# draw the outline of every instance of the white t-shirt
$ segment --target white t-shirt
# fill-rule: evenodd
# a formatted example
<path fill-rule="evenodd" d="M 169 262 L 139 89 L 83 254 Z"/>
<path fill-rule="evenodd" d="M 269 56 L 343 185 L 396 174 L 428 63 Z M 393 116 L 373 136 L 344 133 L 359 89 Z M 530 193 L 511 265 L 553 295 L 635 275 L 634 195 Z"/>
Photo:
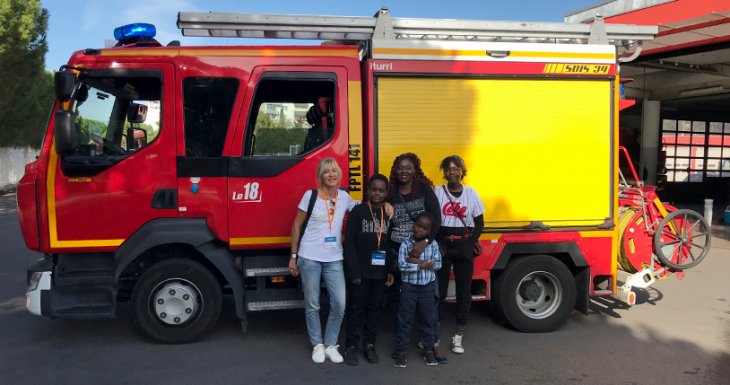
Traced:
<path fill-rule="evenodd" d="M 343 260 L 342 234 L 342 230 L 345 213 L 353 208 L 358 203 L 351 198 L 347 192 L 338 189 L 334 216 L 331 227 L 328 218 L 327 212 L 332 206 L 331 200 L 326 202 L 321 196 L 317 198 L 310 218 L 303 236 L 300 243 L 298 255 L 303 258 L 323 262 L 330 262 Z M 306 213 L 307 211 L 312 191 L 308 190 L 304 194 L 298 206 L 298 209 Z M 335 237 L 333 244 L 329 243 L 332 247 L 325 247 L 325 238 Z"/>
<path fill-rule="evenodd" d="M 456 215 L 455 210 L 459 213 L 469 227 L 474 227 L 474 223 L 473 218 L 485 214 L 485 208 L 481 199 L 474 188 L 464 185 L 461 195 L 457 197 L 449 193 L 451 199 L 454 203 L 454 209 L 444 190 L 443 186 L 437 186 L 434 190 L 438 199 L 441 210 L 441 226 L 446 227 L 464 227 L 464 225 Z"/>

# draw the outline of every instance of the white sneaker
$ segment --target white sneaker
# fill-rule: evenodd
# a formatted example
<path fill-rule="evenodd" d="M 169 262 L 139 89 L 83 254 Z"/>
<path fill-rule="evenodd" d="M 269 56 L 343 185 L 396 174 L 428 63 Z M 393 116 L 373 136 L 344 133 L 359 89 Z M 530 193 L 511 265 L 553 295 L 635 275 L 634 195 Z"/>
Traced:
<path fill-rule="evenodd" d="M 318 344 L 314 346 L 312 354 L 312 361 L 315 363 L 320 364 L 325 362 L 325 348 L 323 344 Z"/>
<path fill-rule="evenodd" d="M 333 363 L 341 363 L 343 362 L 343 358 L 339 352 L 338 349 L 339 345 L 335 345 L 333 346 L 329 346 L 324 349 L 324 355 Z"/>
<path fill-rule="evenodd" d="M 463 336 L 461 335 L 454 335 L 452 338 L 452 344 L 451 349 L 453 353 L 461 354 L 465 353 L 462 345 L 462 340 Z"/>

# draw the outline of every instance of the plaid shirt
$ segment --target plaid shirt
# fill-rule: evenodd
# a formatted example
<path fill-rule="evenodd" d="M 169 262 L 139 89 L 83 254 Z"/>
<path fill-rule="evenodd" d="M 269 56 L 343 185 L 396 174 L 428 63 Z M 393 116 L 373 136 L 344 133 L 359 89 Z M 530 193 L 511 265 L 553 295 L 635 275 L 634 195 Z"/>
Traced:
<path fill-rule="evenodd" d="M 402 274 L 402 282 L 406 282 L 415 285 L 423 286 L 436 280 L 436 271 L 441 268 L 442 261 L 440 251 L 437 242 L 434 241 L 427 245 L 423 253 L 419 256 L 419 260 L 434 261 L 434 270 L 421 270 L 418 264 L 414 264 L 406 262 L 410 250 L 415 242 L 413 238 L 409 237 L 400 246 L 398 258 L 398 266 Z"/>

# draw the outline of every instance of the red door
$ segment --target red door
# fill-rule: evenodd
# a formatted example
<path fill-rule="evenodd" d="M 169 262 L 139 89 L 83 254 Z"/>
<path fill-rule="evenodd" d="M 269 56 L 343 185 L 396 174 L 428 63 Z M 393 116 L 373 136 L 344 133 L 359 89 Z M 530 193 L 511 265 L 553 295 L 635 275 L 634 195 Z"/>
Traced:
<path fill-rule="evenodd" d="M 343 67 L 272 67 L 255 67 L 250 79 L 239 126 L 245 128 L 238 139 L 242 147 L 240 153 L 230 159 L 228 193 L 230 243 L 232 248 L 256 248 L 287 247 L 290 242 L 290 228 L 304 191 L 317 187 L 316 170 L 318 163 L 326 157 L 335 157 L 343 171 L 343 187 L 347 180 L 348 120 L 348 104 L 347 73 Z M 314 125 L 306 119 L 310 109 L 317 108 L 321 99 L 327 111 L 319 110 Z M 313 137 L 322 138 L 318 142 Z"/>

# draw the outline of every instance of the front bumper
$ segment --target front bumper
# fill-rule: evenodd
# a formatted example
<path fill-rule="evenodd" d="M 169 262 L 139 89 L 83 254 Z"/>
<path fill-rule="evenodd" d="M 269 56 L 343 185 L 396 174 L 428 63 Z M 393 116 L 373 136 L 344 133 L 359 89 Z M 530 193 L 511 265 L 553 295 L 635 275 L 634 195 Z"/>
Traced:
<path fill-rule="evenodd" d="M 45 257 L 35 262 L 28 267 L 27 274 L 26 307 L 29 312 L 36 315 L 48 315 L 48 311 L 51 286 L 51 282 L 53 267 L 53 262 L 50 256 Z"/>

